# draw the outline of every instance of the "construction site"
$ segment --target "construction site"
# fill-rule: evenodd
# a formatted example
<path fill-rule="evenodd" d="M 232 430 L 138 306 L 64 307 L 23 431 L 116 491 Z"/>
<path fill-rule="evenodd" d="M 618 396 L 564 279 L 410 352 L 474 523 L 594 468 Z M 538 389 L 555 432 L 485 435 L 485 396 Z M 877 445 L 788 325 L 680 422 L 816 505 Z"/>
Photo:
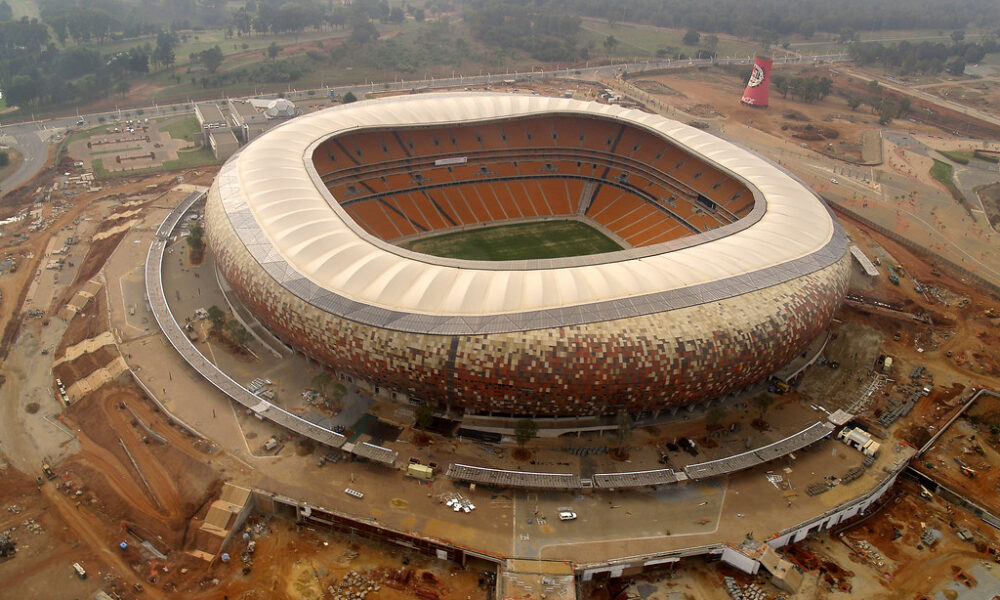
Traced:
<path fill-rule="evenodd" d="M 517 445 L 511 435 L 458 435 L 483 424 L 442 415 L 418 427 L 416 407 L 377 400 L 354 385 L 322 385 L 320 365 L 285 348 L 233 300 L 209 253 L 194 252 L 188 236 L 204 219 L 199 198 L 217 175 L 217 166 L 94 181 L 91 159 L 68 151 L 27 185 L 3 196 L 0 277 L 0 590 L 12 597 L 140 598 L 332 598 L 340 600 L 459 600 L 505 598 L 632 600 L 807 598 L 991 598 L 1000 592 L 1000 395 L 1000 273 L 997 231 L 974 189 L 997 178 L 974 165 L 955 165 L 957 197 L 929 173 L 941 150 L 994 150 L 999 124 L 921 99 L 927 109 L 880 129 L 877 115 L 852 111 L 840 95 L 808 104 L 774 96 L 767 110 L 734 103 L 745 83 L 722 67 L 658 71 L 600 80 L 519 81 L 506 91 L 627 103 L 703 129 L 752 149 L 802 179 L 827 201 L 857 248 L 847 295 L 829 330 L 803 357 L 748 394 L 636 427 L 622 445 L 613 425 Z M 176 327 L 205 360 L 243 391 L 350 439 L 336 447 L 264 417 L 197 371 L 161 327 L 150 290 L 160 289 Z M 830 76 L 845 86 L 863 86 L 871 75 L 847 66 L 786 66 L 789 73 Z M 245 324 L 246 340 L 212 330 L 209 307 Z M 149 257 L 158 250 L 162 260 L 151 288 Z"/>

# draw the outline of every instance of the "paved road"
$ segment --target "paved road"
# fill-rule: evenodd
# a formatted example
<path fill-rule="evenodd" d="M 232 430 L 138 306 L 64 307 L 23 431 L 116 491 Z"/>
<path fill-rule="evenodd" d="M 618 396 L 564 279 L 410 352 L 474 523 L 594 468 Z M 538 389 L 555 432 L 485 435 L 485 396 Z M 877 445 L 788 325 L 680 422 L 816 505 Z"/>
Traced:
<path fill-rule="evenodd" d="M 392 90 L 429 89 L 500 84 L 506 80 L 525 81 L 555 78 L 608 79 L 623 71 L 634 72 L 656 69 L 680 69 L 695 66 L 707 66 L 712 64 L 712 59 L 673 60 L 669 59 L 655 59 L 649 61 L 561 70 L 506 73 L 481 73 L 477 75 L 458 75 L 448 78 L 434 78 L 410 81 L 401 80 L 307 90 L 295 90 L 285 94 L 291 99 L 308 99 L 333 95 L 342 96 L 349 92 L 360 98 L 371 92 Z M 0 202 L 8 191 L 15 189 L 31 180 L 45 165 L 49 145 L 57 134 L 65 134 L 68 129 L 75 127 L 80 116 L 75 115 L 36 121 L 0 124 L 0 142 L 12 145 L 25 156 L 25 161 L 15 173 L 0 182 Z M 191 102 L 141 107 L 144 116 L 150 117 L 185 114 L 194 110 Z M 823 61 L 834 62 L 847 60 L 847 54 L 833 54 L 775 59 L 776 64 L 793 64 Z M 121 110 L 81 115 L 88 124 L 97 123 L 102 116 L 107 121 L 121 120 Z M 749 57 L 724 57 L 717 60 L 718 64 L 749 64 Z M 227 98 L 201 100 L 201 102 L 225 102 Z M 134 113 L 138 108 L 128 109 Z"/>
<path fill-rule="evenodd" d="M 41 128 L 36 124 L 26 124 L 5 127 L 0 130 L 0 144 L 8 145 L 17 149 L 23 155 L 23 162 L 14 172 L 0 182 L 0 200 L 9 191 L 17 188 L 31 180 L 45 165 L 48 159 L 48 149 L 50 140 L 57 132 L 53 130 Z"/>

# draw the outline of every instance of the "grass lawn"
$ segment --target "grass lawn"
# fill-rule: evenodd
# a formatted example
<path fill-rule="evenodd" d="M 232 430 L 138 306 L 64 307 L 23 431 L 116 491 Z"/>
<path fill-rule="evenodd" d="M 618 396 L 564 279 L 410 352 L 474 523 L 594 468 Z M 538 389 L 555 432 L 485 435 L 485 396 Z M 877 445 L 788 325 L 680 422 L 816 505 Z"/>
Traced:
<path fill-rule="evenodd" d="M 954 162 L 965 165 L 969 163 L 974 157 L 973 151 L 943 150 L 937 150 L 940 154 L 948 158 Z"/>
<path fill-rule="evenodd" d="M 151 167 L 126 171 L 109 171 L 103 167 L 103 159 L 92 159 L 92 165 L 96 179 L 103 179 L 117 177 L 123 177 L 176 170 L 180 170 L 202 166 L 218 164 L 210 149 L 206 148 L 178 151 L 178 159 L 164 162 L 161 166 Z"/>
<path fill-rule="evenodd" d="M 597 44 L 594 53 L 595 58 L 604 58 L 607 54 L 602 42 L 611 34 L 619 41 L 613 52 L 615 56 L 629 57 L 634 56 L 654 56 L 658 48 L 669 46 L 673 46 L 693 57 L 702 46 L 687 46 L 681 41 L 687 29 L 670 29 L 647 25 L 631 23 L 619 23 L 610 27 L 605 20 L 586 18 L 581 22 L 581 46 L 593 39 Z M 758 45 L 737 40 L 729 36 L 720 36 L 720 41 L 716 51 L 719 56 L 744 55 L 751 54 L 758 49 Z"/>
<path fill-rule="evenodd" d="M 949 164 L 935 159 L 930 171 L 931 176 L 945 186 L 954 200 L 971 214 L 971 207 L 962 192 L 958 189 L 953 180 L 953 167 Z"/>
<path fill-rule="evenodd" d="M 12 9 L 14 20 L 20 20 L 20 18 L 26 16 L 30 18 L 35 18 L 39 17 L 39 8 L 38 3 L 34 0 L 6 0 Z"/>
<path fill-rule="evenodd" d="M 545 221 L 498 226 L 444 234 L 412 241 L 406 247 L 411 250 L 440 257 L 496 261 L 551 258 L 596 254 L 620 250 L 619 245 L 596 229 L 577 221 Z"/>
<path fill-rule="evenodd" d="M 143 148 L 140 146 L 135 146 L 131 147 L 127 147 L 107 150 L 91 151 L 89 155 L 93 156 L 107 154 L 120 154 L 132 151 L 140 150 Z"/>
<path fill-rule="evenodd" d="M 947 186 L 953 186 L 952 176 L 953 174 L 953 167 L 947 163 L 935 159 L 933 165 L 930 170 L 930 173 L 933 178 Z"/>
<path fill-rule="evenodd" d="M 189 142 L 193 142 L 195 134 L 199 132 L 199 126 L 196 118 L 192 116 L 185 118 L 172 121 L 160 127 L 159 131 L 165 132 L 169 134 L 172 139 L 182 139 Z"/>

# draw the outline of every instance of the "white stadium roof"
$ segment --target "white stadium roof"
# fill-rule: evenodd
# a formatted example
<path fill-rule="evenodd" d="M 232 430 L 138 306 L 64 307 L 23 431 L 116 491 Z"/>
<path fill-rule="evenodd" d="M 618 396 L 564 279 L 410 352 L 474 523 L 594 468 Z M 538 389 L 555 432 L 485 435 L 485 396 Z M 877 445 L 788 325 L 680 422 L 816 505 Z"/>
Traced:
<path fill-rule="evenodd" d="M 689 305 L 734 296 L 813 272 L 837 261 L 847 251 L 841 228 L 812 190 L 757 155 L 707 133 L 663 117 L 620 107 L 560 98 L 510 94 L 448 93 L 395 97 L 332 108 L 291 120 L 251 143 L 225 165 L 218 181 L 222 203 L 240 238 L 261 264 L 281 261 L 284 281 L 297 281 L 290 289 L 310 301 L 326 295 L 362 322 L 364 309 L 407 315 L 479 320 L 488 316 L 561 311 L 597 304 L 612 306 L 608 317 L 653 312 L 649 298 L 670 297 L 668 305 Z M 345 212 L 320 181 L 311 160 L 313 150 L 324 138 L 365 128 L 433 126 L 534 116 L 545 114 L 599 116 L 644 128 L 680 145 L 749 184 L 758 201 L 753 214 L 729 226 L 665 244 L 593 256 L 538 261 L 478 262 L 439 258 L 404 250 L 365 233 Z M 556 320 L 568 322 L 594 320 L 580 315 Z M 384 323 L 399 321 L 385 316 Z"/>

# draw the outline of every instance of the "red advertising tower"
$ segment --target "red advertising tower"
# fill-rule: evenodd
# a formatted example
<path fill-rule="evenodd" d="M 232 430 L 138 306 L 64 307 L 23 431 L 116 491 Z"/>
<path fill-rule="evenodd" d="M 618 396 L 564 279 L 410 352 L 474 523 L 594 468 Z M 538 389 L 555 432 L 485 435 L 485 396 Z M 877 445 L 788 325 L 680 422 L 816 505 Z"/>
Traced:
<path fill-rule="evenodd" d="M 768 107 L 769 97 L 770 70 L 773 63 L 771 59 L 756 57 L 753 70 L 746 87 L 741 102 L 751 106 L 764 108 Z"/>

